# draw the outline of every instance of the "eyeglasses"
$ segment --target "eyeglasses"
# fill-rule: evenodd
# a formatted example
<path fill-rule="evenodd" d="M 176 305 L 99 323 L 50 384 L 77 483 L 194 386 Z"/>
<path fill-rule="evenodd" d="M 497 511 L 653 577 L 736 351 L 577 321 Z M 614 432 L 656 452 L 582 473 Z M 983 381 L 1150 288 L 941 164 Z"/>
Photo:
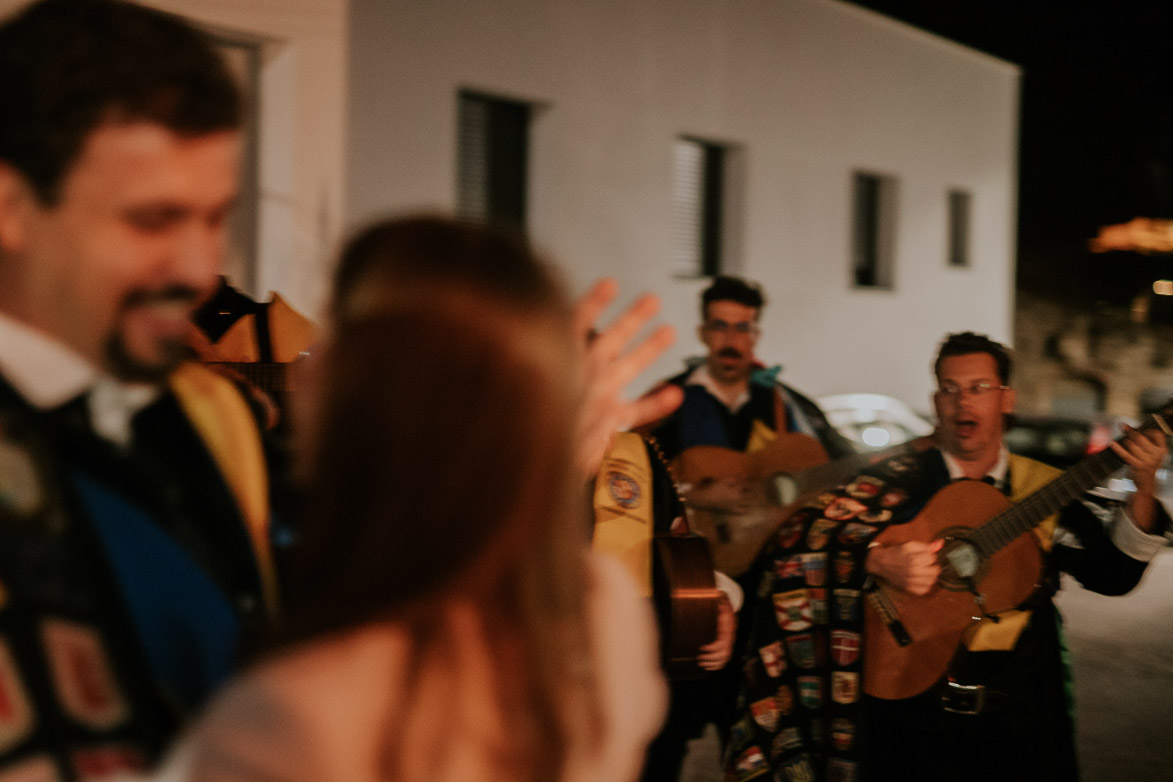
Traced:
<path fill-rule="evenodd" d="M 959 399 L 966 393 L 979 398 L 994 390 L 1009 390 L 1009 386 L 992 383 L 988 381 L 975 381 L 967 387 L 963 387 L 951 382 L 941 383 L 936 392 L 947 399 Z"/>
<path fill-rule="evenodd" d="M 734 323 L 729 323 L 719 319 L 715 319 L 705 323 L 703 327 L 706 331 L 722 335 L 731 332 L 741 335 L 754 335 L 758 333 L 758 328 L 755 323 L 748 321 L 741 321 Z"/>

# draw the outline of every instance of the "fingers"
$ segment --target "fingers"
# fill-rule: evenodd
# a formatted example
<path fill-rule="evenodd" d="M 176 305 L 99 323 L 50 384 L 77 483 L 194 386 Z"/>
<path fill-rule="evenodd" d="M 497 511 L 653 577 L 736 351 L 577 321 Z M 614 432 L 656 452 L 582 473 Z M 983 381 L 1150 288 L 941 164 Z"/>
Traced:
<path fill-rule="evenodd" d="M 588 292 L 576 302 L 573 315 L 573 326 L 576 337 L 580 337 L 580 343 L 585 345 L 587 336 L 599 317 L 614 299 L 618 292 L 618 283 L 614 280 L 607 277 L 596 282 Z"/>
<path fill-rule="evenodd" d="M 635 428 L 667 416 L 677 408 L 683 400 L 683 391 L 680 387 L 673 385 L 666 385 L 659 389 L 637 399 L 630 403 L 631 428 Z"/>

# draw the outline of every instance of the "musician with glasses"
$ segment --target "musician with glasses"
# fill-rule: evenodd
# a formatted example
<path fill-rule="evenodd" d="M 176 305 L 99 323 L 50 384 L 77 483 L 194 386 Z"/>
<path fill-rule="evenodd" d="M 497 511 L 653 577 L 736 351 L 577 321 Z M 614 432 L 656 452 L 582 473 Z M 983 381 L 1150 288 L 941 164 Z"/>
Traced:
<path fill-rule="evenodd" d="M 987 780 L 1077 780 L 1069 672 L 1064 662 L 1061 620 L 1052 599 L 1064 571 L 1094 592 L 1120 596 L 1137 585 L 1151 559 L 1161 550 L 1169 517 L 1155 497 L 1156 473 L 1168 450 L 1160 425 L 1131 430 L 1104 455 L 1090 457 L 1068 474 L 1008 452 L 1002 437 L 1015 403 L 1010 350 L 984 336 L 966 332 L 947 336 L 933 365 L 938 387 L 932 398 L 938 420 L 935 447 L 875 463 L 841 489 L 820 495 L 783 524 L 763 557 L 768 567 L 747 653 L 740 712 L 726 760 L 735 780 L 747 780 L 772 772 L 821 779 Z M 1082 491 L 1125 464 L 1137 489 L 1125 504 L 1081 503 Z M 804 585 L 802 573 L 811 559 L 824 559 L 833 570 L 823 597 Z M 1006 581 L 1027 585 L 1013 599 L 994 605 Z M 955 631 L 945 629 L 952 618 L 954 594 L 963 613 Z M 996 559 L 1012 549 L 1014 560 Z"/>

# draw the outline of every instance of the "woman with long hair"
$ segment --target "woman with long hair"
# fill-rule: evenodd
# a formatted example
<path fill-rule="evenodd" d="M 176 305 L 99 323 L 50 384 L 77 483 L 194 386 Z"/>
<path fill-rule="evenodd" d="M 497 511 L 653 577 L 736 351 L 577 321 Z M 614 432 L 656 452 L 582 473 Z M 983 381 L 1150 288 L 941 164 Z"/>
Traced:
<path fill-rule="evenodd" d="M 178 753 L 175 765 L 193 780 L 362 780 L 524 782 L 622 782 L 635 779 L 664 710 L 651 611 L 618 564 L 587 553 L 588 520 L 582 468 L 584 382 L 571 307 L 547 268 L 522 241 L 487 229 L 435 217 L 383 222 L 355 237 L 344 253 L 337 272 L 332 334 L 318 359 L 299 436 L 304 495 L 298 542 L 289 559 L 283 624 L 255 665 L 217 700 Z"/>

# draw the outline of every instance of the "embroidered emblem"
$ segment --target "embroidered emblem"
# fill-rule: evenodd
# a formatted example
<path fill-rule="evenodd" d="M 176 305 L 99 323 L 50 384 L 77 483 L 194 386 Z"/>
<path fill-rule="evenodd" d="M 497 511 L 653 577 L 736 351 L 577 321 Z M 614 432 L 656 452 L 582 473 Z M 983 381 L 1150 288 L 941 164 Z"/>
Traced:
<path fill-rule="evenodd" d="M 807 591 L 810 602 L 812 622 L 816 624 L 827 624 L 829 619 L 828 604 L 826 592 L 825 588 L 820 587 L 818 588 L 809 588 Z"/>
<path fill-rule="evenodd" d="M 844 525 L 838 535 L 839 541 L 845 545 L 853 545 L 862 541 L 875 534 L 879 530 L 869 525 L 855 522 L 851 522 Z"/>
<path fill-rule="evenodd" d="M 810 507 L 816 508 L 821 510 L 825 508 L 839 496 L 831 491 L 826 491 L 819 494 L 814 501 L 810 503 Z"/>
<path fill-rule="evenodd" d="M 766 672 L 771 678 L 778 678 L 786 668 L 786 663 L 783 653 L 782 645 L 780 641 L 776 641 L 759 649 L 759 654 Z"/>
<path fill-rule="evenodd" d="M 845 622 L 853 622 L 858 621 L 859 613 L 859 604 L 860 590 L 850 589 L 834 589 L 833 594 L 836 606 L 836 614 L 839 620 Z"/>
<path fill-rule="evenodd" d="M 859 674 L 855 672 L 833 671 L 831 675 L 831 696 L 833 701 L 840 704 L 850 704 L 856 702 L 859 696 Z"/>
<path fill-rule="evenodd" d="M 771 732 L 775 731 L 778 725 L 779 713 L 775 700 L 772 695 L 751 703 L 751 713 L 755 722 L 766 731 Z"/>
<path fill-rule="evenodd" d="M 803 754 L 794 759 L 783 764 L 779 770 L 777 778 L 789 782 L 814 782 L 815 778 L 813 766 L 808 755 Z"/>
<path fill-rule="evenodd" d="M 779 548 L 786 549 L 792 548 L 802 537 L 804 529 L 804 524 L 805 518 L 797 517 L 792 517 L 779 528 L 776 537 L 776 541 Z"/>
<path fill-rule="evenodd" d="M 84 625 L 61 619 L 46 619 L 41 625 L 41 633 L 50 666 L 57 695 L 66 713 L 85 726 L 98 730 L 108 730 L 125 721 L 130 716 L 130 708 L 117 683 L 103 643 L 95 630 Z"/>
<path fill-rule="evenodd" d="M 776 615 L 780 627 L 785 631 L 793 632 L 807 629 L 811 626 L 812 616 L 808 595 L 806 589 L 799 589 L 775 594 L 773 598 Z"/>
<path fill-rule="evenodd" d="M 609 494 L 614 502 L 625 509 L 633 509 L 639 505 L 641 498 L 641 490 L 637 481 L 625 474 L 617 471 L 612 471 L 607 473 L 607 483 Z"/>
<path fill-rule="evenodd" d="M 881 508 L 893 508 L 903 503 L 907 498 L 907 492 L 902 489 L 890 489 L 882 495 L 880 502 Z"/>
<path fill-rule="evenodd" d="M 791 661 L 799 667 L 808 669 L 814 667 L 816 663 L 816 653 L 813 637 L 809 634 L 800 634 L 786 637 L 787 650 Z"/>
<path fill-rule="evenodd" d="M 841 551 L 836 554 L 835 567 L 836 578 L 839 583 L 844 583 L 849 581 L 854 571 L 855 561 L 853 553 L 848 551 Z"/>
<path fill-rule="evenodd" d="M 8 767 L 0 775 L 0 782 L 60 782 L 61 778 L 58 773 L 56 764 L 47 756 L 35 756 L 29 759 Z"/>
<path fill-rule="evenodd" d="M 815 520 L 810 529 L 807 536 L 807 546 L 813 550 L 817 551 L 825 547 L 829 540 L 831 531 L 837 526 L 837 522 L 830 520 L 821 518 Z"/>
<path fill-rule="evenodd" d="M 861 634 L 843 630 L 832 630 L 831 635 L 831 655 L 836 664 L 842 667 L 849 666 L 858 661 L 861 641 Z"/>
<path fill-rule="evenodd" d="M 879 495 L 885 485 L 880 479 L 865 475 L 858 478 L 846 487 L 846 492 L 853 497 L 859 499 L 868 499 L 873 498 Z"/>
<path fill-rule="evenodd" d="M 776 759 L 789 750 L 801 748 L 803 742 L 799 728 L 795 725 L 784 729 L 778 733 L 773 742 L 771 749 L 772 756 Z"/>
<path fill-rule="evenodd" d="M 760 749 L 755 745 L 741 753 L 736 762 L 735 766 L 735 770 L 739 773 L 763 771 L 766 770 L 766 760 Z"/>
<path fill-rule="evenodd" d="M 0 752 L 6 751 L 27 737 L 34 723 L 35 715 L 10 646 L 6 640 L 0 640 Z"/>
<path fill-rule="evenodd" d="M 796 555 L 775 560 L 775 572 L 778 578 L 782 579 L 797 578 L 803 576 L 803 555 Z"/>
<path fill-rule="evenodd" d="M 824 553 L 814 553 L 802 555 L 802 564 L 805 575 L 805 580 L 808 586 L 823 586 L 826 580 L 826 571 L 827 555 Z"/>
<path fill-rule="evenodd" d="M 147 766 L 144 756 L 136 750 L 128 746 L 114 745 L 93 747 L 73 752 L 71 758 L 74 767 L 80 779 L 102 779 L 125 771 L 132 772 L 145 770 Z"/>
<path fill-rule="evenodd" d="M 856 730 L 854 723 L 846 718 L 837 718 L 831 722 L 831 737 L 834 748 L 839 751 L 846 751 L 851 747 L 855 740 Z"/>
<path fill-rule="evenodd" d="M 838 497 L 824 509 L 823 514 L 827 519 L 841 521 L 853 518 L 866 509 L 866 506 L 858 500 L 850 497 Z"/>

